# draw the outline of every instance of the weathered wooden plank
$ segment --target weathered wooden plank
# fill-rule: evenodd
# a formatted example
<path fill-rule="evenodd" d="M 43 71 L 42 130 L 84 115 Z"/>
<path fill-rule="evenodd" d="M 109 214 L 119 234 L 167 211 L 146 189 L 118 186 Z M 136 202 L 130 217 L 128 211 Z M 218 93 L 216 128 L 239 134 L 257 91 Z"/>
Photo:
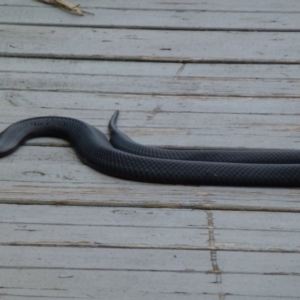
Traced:
<path fill-rule="evenodd" d="M 245 274 L 251 274 L 254 276 L 258 274 L 265 275 L 271 275 L 276 276 L 280 275 L 293 276 L 299 276 L 299 253 L 275 253 L 243 252 L 217 251 L 217 259 L 218 267 L 223 276 L 229 274 L 239 274 L 242 276 Z"/>
<path fill-rule="evenodd" d="M 214 212 L 212 214 L 214 230 L 214 244 L 216 247 L 227 248 L 247 249 L 249 248 L 259 250 L 292 251 L 300 248 L 300 244 L 298 241 L 297 237 L 300 231 L 300 214 L 253 212 Z"/>
<path fill-rule="evenodd" d="M 243 1 L 237 0 L 232 0 L 225 2 L 221 0 L 212 0 L 205 2 L 195 2 L 191 3 L 189 0 L 185 0 L 177 2 L 170 0 L 157 1 L 153 0 L 135 0 L 127 1 L 117 0 L 113 1 L 107 0 L 103 0 L 100 2 L 97 0 L 86 0 L 79 6 L 85 8 L 112 8 L 124 10 L 125 9 L 153 9 L 158 10 L 162 9 L 169 10 L 198 10 L 203 11 L 207 10 L 218 11 L 235 11 L 239 12 L 243 11 L 256 12 L 279 12 L 283 13 L 290 12 L 299 12 L 299 2 L 296 0 L 286 0 L 282 6 L 282 0 L 266 0 L 262 2 L 258 0 L 252 0 L 251 2 L 244 0 Z M 33 0 L 25 3 L 21 0 L 9 0 L 9 4 L 7 0 L 0 0 L 0 5 L 7 6 L 36 7 L 41 7 L 44 5 Z"/>
<path fill-rule="evenodd" d="M 201 251 L 186 250 L 137 249 L 91 248 L 61 247 L 50 247 L 0 246 L 1 254 L 0 258 L 1 268 L 22 269 L 35 269 L 88 270 L 143 271 L 172 272 L 184 272 L 213 273 L 210 255 L 210 251 L 203 250 Z M 241 274 L 242 276 L 247 274 L 299 276 L 299 253 L 273 253 L 225 251 L 216 251 L 217 255 L 218 271 L 223 276 L 227 274 Z"/>
<path fill-rule="evenodd" d="M 278 136 L 286 136 L 285 131 L 290 131 L 296 137 L 298 130 L 298 115 L 275 115 L 269 114 L 263 115 L 255 114 L 251 115 L 247 114 L 225 114 L 217 117 L 217 113 L 211 113 L 175 112 L 144 112 L 122 111 L 120 115 L 119 129 L 128 127 L 132 130 L 138 131 L 140 126 L 142 131 L 147 131 L 147 127 L 157 130 L 162 129 L 169 129 L 173 127 L 175 119 L 179 130 L 187 130 L 204 131 L 208 134 L 213 134 L 219 127 L 224 126 L 224 130 L 235 130 L 235 133 L 258 134 L 261 129 L 267 131 L 270 136 L 275 135 L 276 130 Z M 99 110 L 88 110 L 76 113 L 81 115 L 80 118 L 94 126 L 99 127 L 103 130 L 108 126 L 108 122 L 114 111 L 107 110 L 104 113 Z M 20 108 L 17 112 L 13 107 L 1 113 L 2 128 L 11 122 L 30 117 L 40 115 L 42 111 L 46 112 L 46 110 L 36 109 L 30 113 L 26 111 L 21 112 Z M 62 113 L 67 117 L 77 117 L 73 112 L 66 109 Z M 299 101 L 295 106 L 299 106 Z M 15 110 L 15 116 L 12 115 Z M 263 136 L 266 133 L 261 132 Z M 51 109 L 48 111 L 51 113 Z"/>
<path fill-rule="evenodd" d="M 0 57 L 1 68 L 1 72 L 32 73 L 43 74 L 44 77 L 48 74 L 79 75 L 91 76 L 89 75 L 100 75 L 125 77 L 129 76 L 153 78 L 159 77 L 170 76 L 175 80 L 184 77 L 189 77 L 201 79 L 203 77 L 208 79 L 212 78 L 233 79 L 247 79 L 250 81 L 256 79 L 284 79 L 295 80 L 299 79 L 299 65 L 294 65 L 278 64 L 274 65 L 266 64 L 214 64 L 206 63 L 200 64 L 180 63 L 144 62 L 108 61 L 62 60 L 53 59 L 51 60 L 23 58 L 16 58 Z"/>
<path fill-rule="evenodd" d="M 29 90 L 52 91 L 103 93 L 130 94 L 178 95 L 205 96 L 256 97 L 299 97 L 299 79 L 292 79 L 286 78 L 265 80 L 260 78 L 256 79 L 242 78 L 216 78 L 198 77 L 190 78 L 186 77 L 182 78 L 166 77 L 153 77 L 119 76 L 113 76 L 91 75 L 85 74 L 79 75 L 67 74 L 20 73 L 4 72 L 0 74 L 0 89 L 11 90 Z"/>
<path fill-rule="evenodd" d="M 300 231 L 300 215 L 291 213 L 282 213 L 254 212 L 245 212 L 223 211 L 213 211 L 214 224 L 214 228 L 218 230 L 228 229 L 233 230 L 249 230 L 250 228 L 254 231 L 271 231 L 276 232 L 283 231 L 294 232 L 296 233 Z M 294 190 L 294 196 L 300 196 L 298 190 Z M 295 197 L 291 197 L 292 200 Z"/>
<path fill-rule="evenodd" d="M 210 255 L 209 251 L 186 251 L 182 250 L 138 249 L 89 248 L 63 247 L 52 247 L 0 246 L 1 252 L 0 262 L 2 269 L 7 268 L 15 269 L 19 268 L 26 269 L 50 269 L 73 270 L 93 270 L 138 271 L 173 272 L 192 272 L 205 273 L 211 269 Z"/>
<path fill-rule="evenodd" d="M 212 293 L 217 292 L 216 286 L 210 283 L 214 280 L 213 275 L 197 273 L 149 272 L 126 272 L 82 270 L 71 270 L 73 271 L 64 270 L 0 270 L 0 275 L 2 288 L 0 293 L 15 295 L 46 297 L 58 299 L 65 297 L 75 299 L 140 299 L 153 300 L 158 298 L 163 300 L 170 299 L 179 300 L 184 296 L 187 300 L 202 299 L 213 299 L 209 296 L 206 297 L 206 293 Z M 12 277 L 14 284 L 12 286 Z"/>
<path fill-rule="evenodd" d="M 182 64 L 176 63 L 153 63 L 112 61 L 66 60 L 58 60 L 56 59 L 50 60 L 23 58 L 16 58 L 0 57 L 1 71 L 23 73 L 40 73 L 69 74 L 78 75 L 82 74 L 87 75 L 134 76 L 138 77 L 143 76 L 155 77 L 160 76 L 177 76 L 176 73 L 181 71 L 182 67 Z M 297 72 L 298 68 L 294 66 L 279 65 L 282 67 L 263 71 L 262 69 L 260 76 L 267 76 L 270 71 L 273 71 L 275 77 L 285 77 L 279 74 L 285 71 L 285 67 L 290 67 L 289 72 L 298 77 Z M 207 73 L 210 68 L 211 64 L 204 64 L 204 74 Z M 258 71 L 255 69 L 249 76 L 253 75 Z M 236 72 L 242 71 L 237 65 L 233 65 L 238 67 Z M 211 71 L 217 76 L 217 71 Z M 194 70 L 194 72 L 198 72 L 198 70 Z M 188 66 L 191 64 L 185 64 Z"/>
<path fill-rule="evenodd" d="M 209 261 L 209 252 L 201 251 L 138 250 L 132 249 L 92 249 L 86 248 L 83 255 L 79 248 L 60 248 L 34 247 L 30 249 L 27 247 L 0 247 L 1 253 L 0 261 L 3 262 L 2 270 L 11 269 L 18 271 L 19 269 L 32 271 L 44 269 L 43 277 L 46 271 L 56 269 L 65 274 L 75 272 L 81 270 L 99 271 L 103 270 L 114 270 L 116 274 L 123 271 L 131 272 L 138 271 L 143 276 L 144 272 L 151 271 L 156 273 L 171 272 L 175 273 L 180 272 L 183 274 L 190 272 L 196 272 L 201 276 L 199 272 L 208 271 L 211 267 Z M 270 281 L 283 278 L 287 288 L 280 291 L 281 296 L 292 296 L 290 290 L 294 278 L 298 278 L 299 270 L 297 263 L 299 254 L 257 253 L 249 253 L 217 251 L 218 267 L 220 268 L 221 280 L 218 284 L 222 289 L 223 293 L 232 297 L 236 297 L 241 294 L 250 298 L 257 297 L 257 298 L 275 295 L 271 290 L 266 288 L 271 286 Z M 246 279 L 251 285 L 255 293 L 243 286 L 242 290 L 235 285 L 227 284 L 232 278 L 236 278 L 236 283 L 244 283 Z M 12 281 L 18 285 L 19 281 Z M 259 281 L 254 280 L 259 277 Z"/>
<path fill-rule="evenodd" d="M 200 212 L 195 213 L 191 211 L 191 215 L 199 214 L 199 219 L 195 229 L 191 220 L 191 226 L 181 226 L 170 212 L 166 211 L 164 213 L 158 210 L 137 209 L 135 214 L 132 210 L 121 209 L 121 211 L 110 209 L 95 208 L 91 209 L 87 208 L 66 207 L 61 209 L 50 208 L 49 210 L 44 206 L 37 207 L 32 206 L 28 209 L 20 207 L 14 206 L 14 212 L 11 207 L 6 205 L 1 207 L 3 215 L 7 211 L 7 216 L 0 227 L 0 244 L 47 244 L 51 245 L 74 244 L 92 246 L 112 245 L 118 247 L 123 247 L 180 248 L 189 249 L 195 247 L 205 247 L 207 238 L 207 230 L 202 228 L 205 218 L 205 214 Z M 156 210 L 158 214 L 156 218 L 149 219 L 148 224 L 142 222 L 143 218 L 147 219 L 147 214 L 156 214 Z M 183 212 L 177 211 L 181 218 L 185 218 L 186 222 L 189 220 L 189 211 Z M 89 217 L 81 219 L 80 225 L 76 221 L 76 216 L 81 214 Z M 101 219 L 101 216 L 109 211 L 111 218 Z M 163 213 L 165 221 L 161 222 L 152 222 L 160 218 Z M 73 216 L 70 217 L 64 217 L 69 214 Z M 17 213 L 17 219 L 14 218 Z M 88 213 L 93 210 L 93 213 Z M 168 225 L 166 225 L 168 219 Z"/>
<path fill-rule="evenodd" d="M 60 88 L 66 91 L 77 90 L 81 94 L 75 93 L 42 93 L 26 95 L 23 91 L 3 91 L 5 101 L 0 104 L 4 106 L 2 121 L 8 120 L 1 129 L 20 118 L 44 114 L 62 114 L 74 117 L 83 118 L 104 130 L 111 114 L 115 108 L 144 111 L 150 109 L 145 115 L 122 112 L 119 123 L 125 131 L 139 142 L 148 144 L 161 145 L 161 140 L 166 142 L 165 146 L 196 147 L 200 145 L 206 147 L 237 147 L 276 148 L 288 147 L 297 148 L 298 140 L 297 136 L 298 124 L 297 117 L 290 118 L 282 115 L 297 111 L 299 102 L 295 99 L 254 99 L 228 98 L 229 94 L 277 97 L 280 93 L 287 97 L 299 95 L 297 66 L 251 66 L 243 70 L 239 65 L 225 65 L 226 71 L 222 78 L 220 74 L 221 69 L 211 65 L 188 65 L 181 70 L 181 75 L 174 78 L 181 64 L 150 64 L 148 69 L 144 64 L 120 63 L 96 63 L 91 74 L 87 72 L 91 66 L 89 62 L 79 63 L 75 61 L 69 62 L 62 61 L 46 62 L 42 60 L 2 60 L 4 69 L 14 73 L 2 73 L 3 88 L 33 88 L 53 91 Z M 144 95 L 90 95 L 83 91 L 116 92 L 116 86 L 119 93 L 150 93 L 154 91 L 159 94 L 173 92 L 174 96 L 167 97 Z M 196 92 L 201 95 L 206 93 L 226 95 L 226 98 L 196 97 L 190 95 Z M 243 87 L 237 94 L 234 87 L 238 85 L 237 76 L 246 76 Z M 56 72 L 61 72 L 65 67 L 64 81 L 58 80 Z M 194 76 L 199 72 L 200 78 L 192 78 L 191 89 L 187 89 L 190 76 Z M 54 72 L 54 74 L 30 74 L 36 69 L 45 72 Z M 103 77 L 95 76 L 98 72 L 101 74 L 108 73 L 104 82 L 99 83 Z M 104 117 L 102 112 L 106 107 L 111 109 L 108 117 Z M 161 78 L 156 76 L 161 73 L 168 76 L 164 85 Z M 137 79 L 148 73 L 152 76 L 139 81 Z M 233 76 L 229 86 L 225 75 Z M 174 119 L 182 121 L 176 122 L 181 128 L 174 128 Z M 173 111 L 185 111 L 179 114 L 168 114 Z M 221 83 L 216 91 L 216 80 Z M 86 109 L 82 109 L 83 97 Z M 235 115 L 225 116 L 223 112 Z M 68 76 L 73 72 L 78 72 L 78 74 Z M 254 79 L 259 74 L 262 79 Z M 214 78 L 201 78 L 206 75 Z M 268 116 L 274 112 L 277 116 Z M 206 82 L 207 88 L 201 87 Z M 196 129 L 194 124 L 201 124 Z M 192 113 L 201 112 L 199 122 L 199 114 Z M 214 117 L 209 113 L 216 113 Z M 281 79 L 286 76 L 291 78 Z M 182 92 L 185 96 L 179 96 Z"/>
<path fill-rule="evenodd" d="M 159 113 L 155 112 L 130 112 L 122 111 L 120 115 L 119 128 L 127 134 L 138 143 L 156 146 L 178 148 L 230 148 L 234 147 L 239 148 L 262 148 L 269 149 L 273 148 L 290 149 L 298 149 L 299 140 L 298 129 L 299 131 L 298 116 L 294 115 L 274 115 L 220 114 L 215 114 L 176 112 Z M 0 130 L 2 131 L 11 124 L 22 119 L 43 115 L 61 115 L 80 119 L 89 123 L 106 133 L 109 120 L 114 111 L 108 111 L 104 112 L 100 110 L 80 111 L 74 111 L 66 109 L 62 110 L 51 109 L 47 110 L 41 109 L 28 109 L 25 111 L 18 109 L 11 108 L 0 114 L 1 118 Z M 55 146 L 66 145 L 66 143 L 53 139 L 36 139 L 28 142 L 28 145 L 44 145 L 46 144 Z M 295 107 L 299 106 L 299 102 Z"/>
<path fill-rule="evenodd" d="M 34 274 L 37 270 L 45 283 L 48 274 L 56 270 L 61 277 L 73 276 L 79 272 L 90 271 L 104 272 L 105 276 L 109 276 L 111 270 L 116 274 L 120 274 L 136 272 L 142 276 L 151 271 L 154 277 L 158 274 L 170 273 L 174 274 L 179 273 L 184 275 L 190 273 L 198 274 L 203 281 L 203 272 L 213 273 L 211 266 L 209 251 L 150 250 L 124 249 L 98 249 L 84 248 L 84 254 L 80 248 L 16 247 L 2 246 L 0 260 L 3 271 L 17 272 L 21 270 Z M 284 279 L 284 287 L 279 294 L 283 296 L 291 296 L 294 290 L 291 286 L 294 282 L 294 278 L 298 278 L 299 270 L 298 266 L 299 254 L 237 252 L 217 251 L 217 261 L 219 272 L 216 288 L 220 287 L 223 293 L 234 299 L 241 294 L 250 298 L 264 299 L 276 294 L 270 292 L 270 281 Z M 9 285 L 20 287 L 19 278 L 14 276 Z M 244 283 L 247 279 L 254 291 L 246 289 Z M 8 294 L 15 292 L 6 286 L 1 287 Z M 192 295 L 194 290 L 193 287 L 185 297 L 192 296 L 190 299 L 196 299 Z M 26 289 L 32 284 L 28 285 L 22 293 L 32 295 Z M 208 294 L 212 297 L 219 295 L 216 291 Z M 228 284 L 233 278 L 237 279 L 235 284 Z M 243 287 L 236 287 L 237 283 L 243 283 Z M 39 290 L 40 295 L 45 295 L 43 290 Z M 211 285 L 207 283 L 203 289 Z M 169 278 L 164 278 L 168 284 Z M 210 278 L 214 281 L 211 273 Z M 119 289 L 115 286 L 114 291 Z M 52 290 L 49 294 L 56 292 Z M 292 288 L 292 293 L 288 290 Z"/>
<path fill-rule="evenodd" d="M 112 226 L 137 227 L 184 228 L 207 229 L 207 222 L 205 212 L 193 210 L 177 209 L 166 209 L 116 208 L 100 207 L 102 208 L 84 207 L 49 206 L 46 208 L 42 206 L 29 206 L 7 205 L 1 205 L 1 210 L 4 214 L 1 218 L 1 223 L 18 224 L 18 223 L 27 224 L 33 224 L 52 225 L 59 224 L 83 226 Z"/>
<path fill-rule="evenodd" d="M 206 249 L 207 232 L 203 230 L 171 228 L 163 228 L 159 227 L 155 228 L 140 227 L 100 226 L 85 225 L 85 226 L 46 225 L 34 224 L 1 224 L 0 231 L 1 235 L 0 240 L 0 245 L 27 245 L 64 246 L 99 247 L 136 248 L 181 249 Z"/>
<path fill-rule="evenodd" d="M 25 7 L 7 5 L 2 7 L 0 11 L 0 23 L 4 24 L 61 26 L 86 27 L 126 28 L 147 29 L 173 29 L 196 30 L 256 30 L 265 31 L 269 30 L 284 31 L 299 31 L 299 13 L 292 13 L 273 12 L 271 13 L 235 12 L 225 11 L 227 12 L 213 11 L 181 10 L 179 12 L 174 4 L 173 10 L 135 9 L 136 8 L 118 9 L 102 8 L 96 7 L 90 8 L 94 16 L 87 16 L 83 18 L 77 18 L 53 7 L 45 6 L 31 6 Z M 14 18 L 17 14 L 18 18 Z"/>
<path fill-rule="evenodd" d="M 258 62 L 263 63 L 276 62 L 299 63 L 298 51 L 300 44 L 297 33 L 285 32 L 222 32 L 214 31 L 210 32 L 202 31 L 172 31 L 158 30 L 105 29 L 65 27 L 58 30 L 54 27 L 21 26 L 13 25 L 0 25 L 0 37 L 2 41 L 0 45 L 0 56 L 10 56 L 60 58 L 95 59 L 110 59 L 148 61 L 204 62 Z M 182 45 L 190 45 L 183 48 Z M 27 43 L 28 39 L 32 43 Z"/>
<path fill-rule="evenodd" d="M 66 148 L 44 147 L 23 147 L 14 154 L 1 159 L 0 178 L 2 186 L 0 193 L 0 203 L 54 204 L 103 206 L 110 205 L 114 206 L 187 207 L 193 208 L 234 209 L 299 211 L 300 194 L 296 189 L 239 188 L 206 186 L 193 187 L 189 186 L 161 185 L 133 182 L 110 177 L 95 171 L 81 163 L 77 158 L 72 150 Z"/>
<path fill-rule="evenodd" d="M 264 221 L 263 227 L 258 229 L 244 222 L 245 213 L 235 212 L 223 212 L 228 218 L 226 225 L 218 228 L 218 215 L 211 212 L 207 214 L 203 211 L 175 210 L 173 215 L 172 210 L 146 209 L 135 209 L 136 214 L 130 209 L 119 209 L 95 207 L 89 208 L 67 206 L 61 208 L 44 206 L 32 206 L 28 207 L 19 206 L 1 205 L 1 211 L 5 217 L 0 226 L 0 244 L 6 245 L 82 246 L 89 247 L 116 247 L 176 249 L 184 249 L 188 250 L 199 249 L 214 249 L 223 250 L 284 252 L 288 251 L 299 252 L 300 244 L 297 238 L 300 230 L 299 214 L 295 214 L 293 220 L 290 213 L 247 213 L 255 225 L 261 221 L 263 215 L 269 215 Z M 235 224 L 243 224 L 240 229 L 231 227 L 231 218 Z M 281 222 L 281 228 L 275 230 L 276 222 L 280 216 Z M 176 223 L 177 218 L 185 219 L 184 223 Z M 82 214 L 89 218 L 77 217 Z M 102 220 L 101 215 L 107 215 Z M 192 219 L 188 218 L 191 213 Z M 199 220 L 195 220 L 197 215 Z M 163 216 L 164 220 L 160 220 Z"/>
<path fill-rule="evenodd" d="M 279 297 L 282 299 L 292 299 L 297 298 L 299 294 L 297 288 L 298 276 L 282 276 L 250 275 L 246 276 L 236 275 L 230 275 L 222 276 L 222 285 L 215 284 L 213 275 L 204 274 L 174 273 L 133 272 L 97 271 L 86 271 L 38 270 L 0 270 L 0 278 L 3 279 L 1 292 L 3 296 L 13 296 L 16 300 L 15 296 L 48 298 L 97 299 L 140 299 L 153 300 L 158 298 L 163 300 L 170 299 L 180 300 L 184 298 L 189 300 L 204 299 L 220 299 L 228 294 L 228 299 L 235 299 L 238 297 L 246 297 L 250 299 L 266 299 L 270 300 Z M 11 286 L 11 279 L 13 277 L 14 287 Z M 218 292 L 218 286 L 221 286 L 222 292 Z"/>
<path fill-rule="evenodd" d="M 298 286 L 299 276 L 279 276 L 254 275 L 242 276 L 239 274 L 229 274 L 222 277 L 222 289 L 232 296 L 227 299 L 236 299 L 235 295 L 240 298 L 248 296 L 252 297 L 256 299 L 274 299 L 278 298 L 283 299 L 294 299 L 299 297 L 299 290 Z"/>
<path fill-rule="evenodd" d="M 179 112 L 199 114 L 199 118 L 203 114 L 237 114 L 287 115 L 297 115 L 299 100 L 296 98 L 269 98 L 245 97 L 241 98 L 237 97 L 232 97 L 180 96 L 138 95 L 127 94 L 108 94 L 64 92 L 20 91 L 0 90 L 0 113 L 4 111 L 10 111 L 6 115 L 14 116 L 18 117 L 22 111 L 27 112 L 32 111 L 36 114 L 60 114 L 64 115 L 67 111 L 71 111 L 78 117 L 86 111 L 96 111 L 99 115 L 99 120 L 102 118 L 108 120 L 111 112 L 118 109 L 122 112 L 128 113 L 129 111 L 153 113 L 168 113 Z M 125 129 L 127 121 L 120 116 L 119 122 Z M 142 120 L 140 118 L 137 122 L 141 125 Z"/>
<path fill-rule="evenodd" d="M 66 299 L 66 296 L 58 296 L 56 292 L 55 295 L 52 291 L 52 293 L 43 292 L 41 297 L 29 293 L 29 297 L 34 297 L 35 300 L 43 300 L 45 299 L 45 294 L 49 295 L 47 296 L 46 297 L 54 299 Z M 7 299 L 11 300 L 13 296 L 13 300 L 19 300 L 28 298 L 28 296 L 24 295 L 17 294 L 13 292 L 8 292 L 6 293 L 1 295 L 2 299 L 9 300 Z M 202 299 L 207 300 L 215 300 L 216 298 L 215 294 L 209 295 L 205 294 L 207 295 L 202 296 L 201 294 Z M 124 297 L 124 293 L 115 295 L 116 298 L 110 298 L 113 296 L 109 295 L 104 295 L 100 297 L 106 297 L 106 296 L 110 299 L 120 299 L 120 297 Z M 140 293 L 139 295 L 131 295 L 138 298 L 144 297 L 142 298 L 146 299 L 156 299 L 154 295 L 153 298 L 145 298 L 144 293 Z M 172 299 L 176 300 L 180 300 L 182 299 L 182 295 L 177 295 L 172 298 Z M 187 296 L 186 299 L 190 300 L 197 299 L 197 296 L 196 298 L 192 296 Z M 163 300 L 170 299 L 171 298 L 165 298 L 164 296 L 160 296 L 160 299 L 165 299 Z M 269 298 L 265 298 L 261 300 L 270 300 Z M 102 298 L 96 298 L 95 296 L 92 298 L 97 299 L 104 299 Z M 77 299 L 74 295 L 71 299 Z M 255 298 L 256 300 L 258 299 L 260 300 L 260 298 Z M 127 299 L 132 299 L 130 298 L 124 298 Z M 86 299 L 90 299 L 90 296 L 89 298 Z"/>
<path fill-rule="evenodd" d="M 299 231 L 297 232 L 267 231 L 259 230 L 255 231 L 243 230 L 239 231 L 227 230 L 215 230 L 215 244 L 214 244 L 217 249 L 226 249 L 230 250 L 235 249 L 239 251 L 247 251 L 249 248 L 252 251 L 275 251 L 279 252 L 294 251 L 299 252 L 300 244 L 298 239 L 299 235 Z M 242 224 L 242 218 L 241 221 Z"/>
<path fill-rule="evenodd" d="M 299 79 L 299 67 L 295 65 L 242 65 L 196 64 L 173 64 L 153 63 L 106 62 L 43 60 L 2 58 L 0 61 L 2 68 L 0 75 L 0 89 L 56 91 L 128 94 L 163 95 L 205 96 L 270 97 L 299 97 L 298 83 Z"/>
<path fill-rule="evenodd" d="M 82 166 L 69 172 L 63 171 L 70 168 L 66 166 L 62 171 L 56 164 L 52 168 L 42 168 L 42 172 L 36 167 L 26 168 L 24 172 L 22 168 L 18 171 L 11 171 L 12 165 L 5 165 L 6 176 L 1 175 L 2 188 L 0 192 L 0 203 L 37 204 L 77 205 L 88 206 L 160 207 L 181 208 L 179 207 L 209 209 L 224 209 L 276 211 L 299 211 L 299 194 L 296 190 L 284 189 L 205 187 L 192 187 L 146 184 L 122 180 L 106 176 Z M 82 174 L 81 178 L 76 178 L 78 173 Z"/>

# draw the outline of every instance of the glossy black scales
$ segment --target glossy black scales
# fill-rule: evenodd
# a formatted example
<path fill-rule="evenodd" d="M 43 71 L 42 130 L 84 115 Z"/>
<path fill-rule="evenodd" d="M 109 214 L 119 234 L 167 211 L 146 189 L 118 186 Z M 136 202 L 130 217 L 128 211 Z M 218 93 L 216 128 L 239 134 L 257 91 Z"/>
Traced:
<path fill-rule="evenodd" d="M 39 117 L 21 121 L 13 124 L 0 134 L 0 157 L 8 155 L 18 148 L 28 138 L 46 136 L 59 137 L 68 140 L 78 155 L 82 162 L 99 171 L 108 175 L 131 180 L 158 183 L 204 185 L 268 186 L 283 187 L 300 186 L 300 165 L 296 164 L 256 164 L 178 160 L 173 159 L 149 157 L 128 153 L 114 148 L 103 133 L 94 127 L 84 122 L 74 119 L 62 117 Z"/>

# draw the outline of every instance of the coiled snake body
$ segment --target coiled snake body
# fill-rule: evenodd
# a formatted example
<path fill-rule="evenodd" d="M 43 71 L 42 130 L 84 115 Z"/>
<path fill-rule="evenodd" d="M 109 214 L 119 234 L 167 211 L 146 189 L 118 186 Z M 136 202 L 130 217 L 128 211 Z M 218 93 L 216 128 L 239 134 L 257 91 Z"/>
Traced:
<path fill-rule="evenodd" d="M 108 175 L 125 179 L 145 182 L 196 185 L 220 185 L 253 186 L 294 187 L 300 186 L 300 178 L 299 151 L 285 151 L 277 152 L 280 163 L 276 163 L 273 158 L 267 163 L 249 163 L 235 162 L 228 162 L 207 161 L 179 160 L 168 156 L 163 158 L 151 157 L 130 153 L 114 148 L 103 133 L 94 127 L 82 121 L 70 118 L 53 116 L 28 119 L 12 124 L 0 134 L 0 158 L 8 155 L 14 151 L 25 141 L 30 138 L 45 136 L 58 137 L 68 140 L 75 150 L 81 161 L 96 170 Z M 280 158 L 280 154 L 289 159 L 287 164 Z"/>

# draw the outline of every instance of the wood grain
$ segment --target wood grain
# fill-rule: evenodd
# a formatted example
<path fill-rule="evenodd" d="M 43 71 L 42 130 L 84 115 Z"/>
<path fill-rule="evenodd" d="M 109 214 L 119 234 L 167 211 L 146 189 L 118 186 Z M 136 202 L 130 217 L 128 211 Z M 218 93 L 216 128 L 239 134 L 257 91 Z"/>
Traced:
<path fill-rule="evenodd" d="M 44 27 L 32 26 L 0 25 L 0 39 L 4 42 L 0 43 L 0 55 L 12 57 L 18 56 L 25 57 L 75 59 L 108 60 L 155 61 L 180 62 L 195 62 L 268 63 L 299 63 L 298 51 L 300 44 L 297 33 L 291 32 L 223 32 L 215 31 L 209 32 L 183 31 L 178 39 L 178 32 L 162 30 L 146 30 L 116 29 L 74 28 L 70 27 L 60 28 L 48 26 Z M 182 45 L 189 45 L 183 48 Z"/>
<path fill-rule="evenodd" d="M 47 26 L 69 27 L 114 28 L 141 29 L 196 30 L 227 31 L 225 30 L 248 31 L 299 31 L 299 26 L 298 22 L 300 13 L 265 12 L 260 14 L 251 12 L 236 12 L 228 11 L 224 12 L 211 10 L 207 11 L 203 10 L 189 10 L 187 5 L 185 9 L 148 9 L 144 8 L 136 9 L 131 3 L 131 1 L 126 4 L 129 8 L 119 9 L 104 7 L 93 7 L 84 1 L 83 5 L 93 16 L 87 15 L 83 18 L 77 18 L 62 11 L 46 6 L 33 6 L 9 5 L 1 7 L 0 14 L 0 23 L 5 24 Z M 104 6 L 112 6 L 112 4 L 108 3 Z M 18 14 L 18 18 L 14 17 Z"/>

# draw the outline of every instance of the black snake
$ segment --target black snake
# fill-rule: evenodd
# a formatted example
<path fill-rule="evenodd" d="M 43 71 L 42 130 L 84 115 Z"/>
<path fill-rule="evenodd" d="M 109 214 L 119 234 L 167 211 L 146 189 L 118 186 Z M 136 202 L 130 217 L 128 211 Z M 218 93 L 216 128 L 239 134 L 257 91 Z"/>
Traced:
<path fill-rule="evenodd" d="M 8 155 L 14 151 L 25 141 L 30 138 L 43 136 L 58 137 L 68 140 L 73 147 L 82 162 L 96 170 L 108 175 L 125 179 L 145 182 L 196 185 L 219 185 L 252 186 L 295 187 L 300 187 L 300 167 L 299 163 L 300 151 L 292 150 L 273 151 L 277 154 L 265 163 L 259 159 L 259 163 L 246 163 L 242 161 L 244 151 L 240 151 L 241 158 L 237 161 L 229 155 L 225 162 L 219 162 L 214 158 L 207 161 L 179 160 L 167 154 L 164 158 L 143 156 L 145 153 L 136 154 L 130 153 L 114 148 L 103 133 L 91 125 L 76 119 L 61 117 L 52 116 L 48 117 L 39 117 L 20 121 L 11 125 L 0 134 L 0 158 Z M 118 131 L 112 133 L 113 140 L 118 140 Z M 137 145 L 127 137 L 132 145 Z M 269 152 L 263 153 L 267 157 Z M 218 158 L 218 154 L 213 156 Z M 160 150 L 158 148 L 150 148 Z"/>

